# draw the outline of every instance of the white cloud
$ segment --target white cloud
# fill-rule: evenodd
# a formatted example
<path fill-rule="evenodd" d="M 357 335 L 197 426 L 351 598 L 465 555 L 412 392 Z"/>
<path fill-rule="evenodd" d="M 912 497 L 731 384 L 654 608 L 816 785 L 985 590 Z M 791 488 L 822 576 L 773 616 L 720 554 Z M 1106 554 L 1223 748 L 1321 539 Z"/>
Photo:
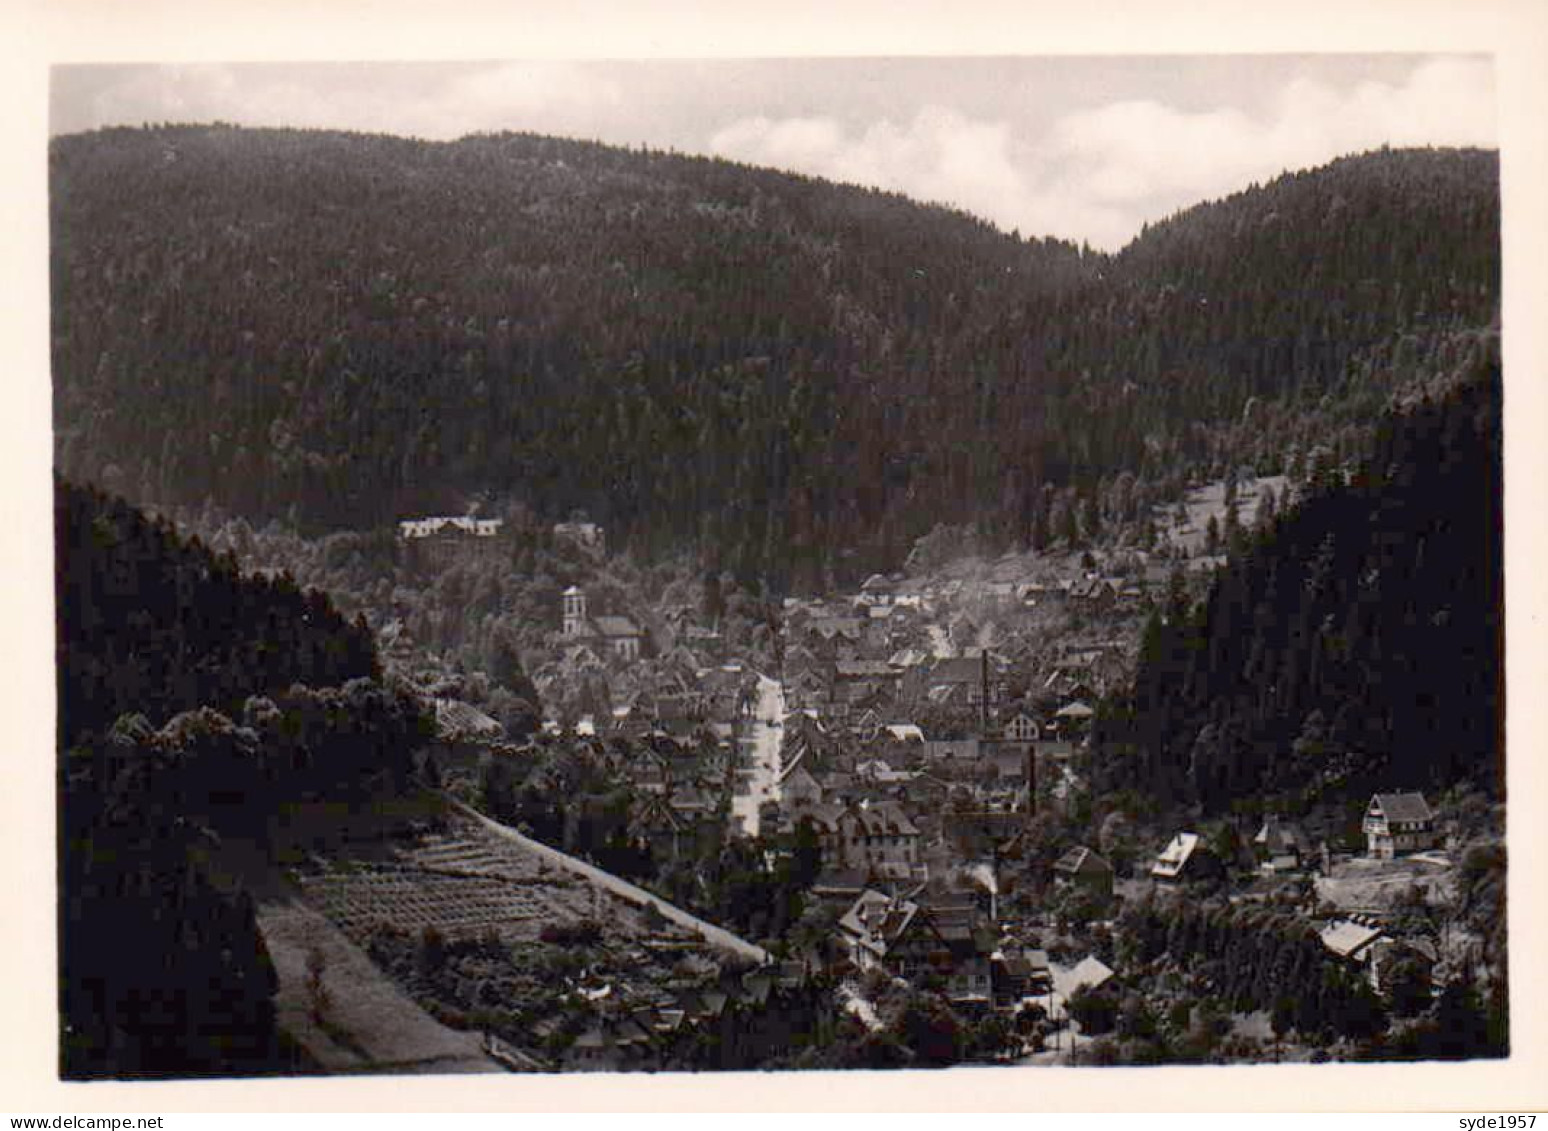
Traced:
<path fill-rule="evenodd" d="M 1028 235 L 1055 235 L 1114 250 L 1136 234 L 1143 223 L 1290 171 L 1383 145 L 1494 145 L 1493 68 L 1484 60 L 1440 59 L 1417 65 L 1403 84 L 1368 82 L 1342 88 L 1304 78 L 1287 82 L 1263 113 L 1253 115 L 1235 105 L 1185 111 L 1160 100 L 1125 100 L 1066 113 L 1036 137 L 1019 138 L 1010 120 L 978 120 L 942 106 L 926 106 L 904 125 L 885 119 L 861 128 L 844 128 L 835 117 L 744 118 L 710 137 L 708 149 L 722 156 L 901 191 L 922 200 L 946 202 Z"/>
<path fill-rule="evenodd" d="M 1013 226 L 1014 204 L 1032 188 L 1014 157 L 1013 132 L 1007 123 L 975 121 L 943 106 L 925 106 L 905 126 L 883 119 L 855 134 L 830 117 L 808 117 L 773 120 L 763 117 L 745 118 L 715 132 L 707 144 L 711 153 L 753 164 L 772 165 L 841 181 L 872 185 L 928 201 L 946 203 Z"/>
<path fill-rule="evenodd" d="M 1255 118 L 1235 108 L 1185 112 L 1158 102 L 1128 101 L 1066 115 L 1052 128 L 1039 154 L 1039 180 L 1049 198 L 1074 204 L 1080 197 L 1111 206 L 1131 217 L 1119 241 L 1141 225 L 1190 204 L 1224 195 L 1289 170 L 1315 166 L 1344 155 L 1389 145 L 1495 145 L 1492 67 L 1487 62 L 1445 59 L 1419 64 L 1402 85 L 1366 82 L 1344 90 L 1306 79 L 1288 81 L 1273 101 L 1271 113 Z M 1104 246 L 1115 246 L 1114 230 L 1081 234 Z"/>

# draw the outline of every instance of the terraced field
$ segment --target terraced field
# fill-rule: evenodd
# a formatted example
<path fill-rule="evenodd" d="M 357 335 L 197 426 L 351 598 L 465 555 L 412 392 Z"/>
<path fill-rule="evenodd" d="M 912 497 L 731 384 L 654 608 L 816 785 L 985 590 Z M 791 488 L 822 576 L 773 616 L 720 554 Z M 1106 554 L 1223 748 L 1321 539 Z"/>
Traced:
<path fill-rule="evenodd" d="M 568 917 L 565 907 L 528 884 L 487 876 L 450 874 L 404 867 L 387 866 L 351 874 L 330 873 L 304 882 L 306 897 L 351 936 L 370 930 L 376 923 L 389 923 L 415 932 L 432 925 L 449 939 L 477 937 L 492 931 L 506 941 L 534 937 L 545 923 Z"/>
<path fill-rule="evenodd" d="M 324 869 L 299 877 L 304 900 L 352 938 L 362 942 L 377 926 L 388 925 L 415 935 L 432 926 L 449 941 L 474 940 L 493 935 L 508 945 L 534 942 L 546 926 L 561 926 L 587 920 L 598 922 L 609 937 L 657 947 L 697 949 L 703 944 L 698 932 L 657 915 L 648 924 L 640 900 L 626 898 L 590 876 L 562 866 L 526 845 L 502 838 L 481 822 L 454 811 L 443 831 L 394 849 L 388 859 L 336 860 Z"/>

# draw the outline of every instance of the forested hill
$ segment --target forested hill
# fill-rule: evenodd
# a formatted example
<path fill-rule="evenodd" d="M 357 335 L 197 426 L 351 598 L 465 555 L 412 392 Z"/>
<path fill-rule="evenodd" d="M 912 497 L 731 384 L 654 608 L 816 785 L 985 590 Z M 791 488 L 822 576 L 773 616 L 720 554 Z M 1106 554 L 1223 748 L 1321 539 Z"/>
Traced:
<path fill-rule="evenodd" d="M 1503 574 L 1500 382 L 1497 359 L 1383 420 L 1371 458 L 1349 483 L 1333 472 L 1219 575 L 1206 603 L 1192 611 L 1181 600 L 1148 627 L 1132 692 L 1099 713 L 1096 735 L 1098 785 L 1135 788 L 1216 811 L 1246 797 L 1293 809 L 1385 789 L 1431 790 L 1465 781 L 1494 793 L 1503 792 Z"/>
<path fill-rule="evenodd" d="M 297 683 L 328 688 L 380 674 L 372 635 L 362 622 L 346 623 L 321 592 L 300 589 L 289 577 L 242 576 L 230 555 L 217 557 L 197 542 L 184 542 L 166 520 L 153 520 L 120 499 L 55 479 L 55 520 L 59 733 L 61 750 L 82 738 L 105 733 L 122 713 L 136 712 L 158 726 L 178 713 L 209 706 L 235 714 L 250 695 L 277 695 Z"/>
<path fill-rule="evenodd" d="M 50 151 L 55 415 L 59 463 L 67 472 L 157 504 L 216 502 L 253 518 L 291 514 L 306 528 L 360 527 L 415 513 L 518 500 L 551 518 L 583 506 L 622 544 L 646 553 L 697 545 L 744 575 L 796 586 L 897 561 L 934 522 L 976 521 L 990 541 L 1040 541 L 1071 511 L 1124 523 L 1195 476 L 1247 464 L 1266 474 L 1322 443 L 1342 457 L 1356 450 L 1394 386 L 1464 364 L 1498 303 L 1497 157 L 1478 151 L 1386 151 L 1340 161 L 1174 217 L 1115 257 L 1002 233 L 965 215 L 870 191 L 716 161 L 514 134 L 431 143 L 375 136 L 214 126 L 105 131 L 56 139 Z"/>
<path fill-rule="evenodd" d="M 406 792 L 413 780 L 413 756 L 429 725 L 414 697 L 379 684 L 371 633 L 340 618 L 326 598 L 287 581 L 242 576 L 229 558 L 217 557 L 117 499 L 55 480 L 59 698 L 58 801 L 61 1071 L 65 1077 L 223 1075 L 293 1070 L 275 1026 L 275 975 L 256 924 L 253 898 L 236 878 L 256 859 L 272 865 L 322 847 L 346 821 Z M 322 824 L 303 815 L 308 806 L 329 815 Z"/>

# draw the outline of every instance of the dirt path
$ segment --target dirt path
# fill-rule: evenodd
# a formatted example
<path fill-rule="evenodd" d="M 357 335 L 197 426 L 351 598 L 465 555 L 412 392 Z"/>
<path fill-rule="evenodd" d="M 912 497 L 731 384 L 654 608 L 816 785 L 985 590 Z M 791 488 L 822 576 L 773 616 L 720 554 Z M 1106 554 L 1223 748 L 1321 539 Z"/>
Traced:
<path fill-rule="evenodd" d="M 434 1020 L 380 971 L 349 939 L 318 912 L 294 898 L 260 902 L 256 916 L 279 978 L 278 1021 L 327 1073 L 480 1073 L 504 1071 L 482 1052 L 479 1034 L 455 1031 Z M 328 998 L 319 1023 L 313 1016 L 307 956 L 315 951 L 322 956 L 321 982 Z"/>

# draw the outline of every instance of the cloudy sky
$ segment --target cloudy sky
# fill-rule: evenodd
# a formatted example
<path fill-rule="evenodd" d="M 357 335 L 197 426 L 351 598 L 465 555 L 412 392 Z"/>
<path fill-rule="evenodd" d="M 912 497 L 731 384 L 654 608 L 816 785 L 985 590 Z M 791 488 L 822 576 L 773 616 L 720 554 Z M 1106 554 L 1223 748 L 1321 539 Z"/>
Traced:
<path fill-rule="evenodd" d="M 1384 144 L 1495 145 L 1495 77 L 1488 57 L 1390 54 L 1160 57 L 942 58 L 684 61 L 60 66 L 51 73 L 51 130 L 62 133 L 121 123 L 222 120 L 249 125 L 341 127 L 447 140 L 478 130 L 521 130 L 708 154 L 900 191 L 918 199 L 950 204 L 1027 235 L 1055 235 L 1114 250 L 1135 235 L 1142 223 L 1276 175 Z"/>

